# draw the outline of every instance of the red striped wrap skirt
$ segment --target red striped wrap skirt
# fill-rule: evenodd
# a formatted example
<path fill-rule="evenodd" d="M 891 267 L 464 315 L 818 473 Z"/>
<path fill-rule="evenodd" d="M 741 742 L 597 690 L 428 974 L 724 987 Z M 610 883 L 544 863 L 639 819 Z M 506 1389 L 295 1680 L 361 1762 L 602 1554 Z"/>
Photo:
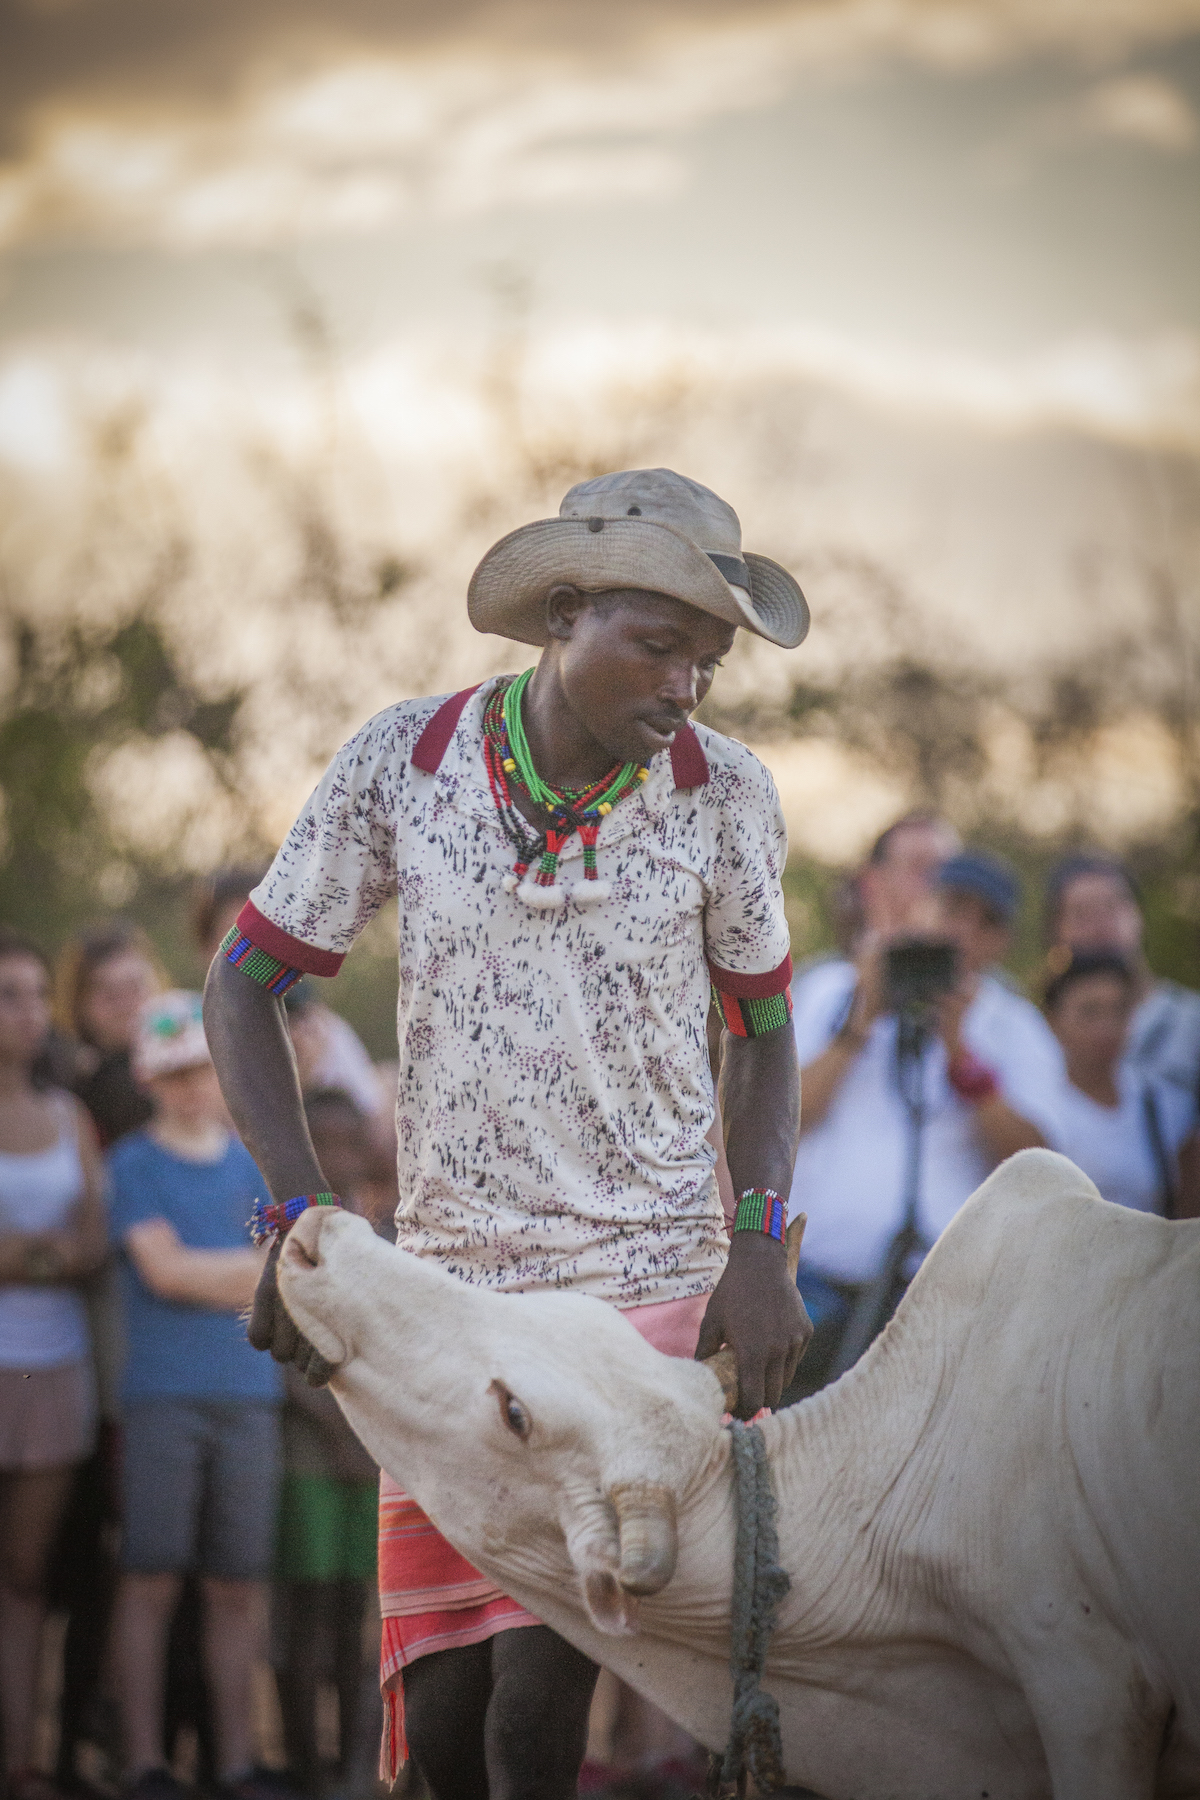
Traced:
<path fill-rule="evenodd" d="M 437 1651 L 479 1643 L 501 1631 L 541 1623 L 533 1615 L 478 1573 L 442 1536 L 417 1504 L 385 1472 L 380 1479 L 379 1576 L 382 1630 L 380 1675 L 385 1711 L 380 1773 L 385 1782 L 394 1782 L 407 1756 L 404 1722 L 402 1670 L 414 1660 Z M 692 1358 L 709 1295 L 621 1310 L 647 1341 L 664 1354 Z"/>

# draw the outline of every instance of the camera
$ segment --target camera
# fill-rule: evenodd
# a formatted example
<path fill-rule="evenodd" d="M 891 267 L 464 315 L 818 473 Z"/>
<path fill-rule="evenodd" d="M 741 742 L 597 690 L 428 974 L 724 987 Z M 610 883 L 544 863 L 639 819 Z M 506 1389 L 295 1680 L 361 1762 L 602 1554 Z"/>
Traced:
<path fill-rule="evenodd" d="M 958 980 L 958 953 L 955 945 L 948 941 L 914 938 L 893 943 L 885 951 L 884 988 L 886 1010 L 895 1013 L 917 1012 L 928 1008 L 954 989 Z"/>

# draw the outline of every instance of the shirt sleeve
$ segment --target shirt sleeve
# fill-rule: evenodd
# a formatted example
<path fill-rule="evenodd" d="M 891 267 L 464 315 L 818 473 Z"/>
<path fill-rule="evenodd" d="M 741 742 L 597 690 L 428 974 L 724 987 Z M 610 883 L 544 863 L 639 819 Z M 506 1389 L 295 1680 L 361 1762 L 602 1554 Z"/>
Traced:
<path fill-rule="evenodd" d="M 964 1033 L 971 1048 L 995 1069 L 1004 1101 L 1039 1130 L 1050 1148 L 1057 1148 L 1060 1132 L 1059 1099 L 1065 1074 L 1061 1049 L 1048 1024 L 1033 1005 L 1016 994 L 1005 994 L 978 1043 L 972 1043 L 969 1023 Z"/>
<path fill-rule="evenodd" d="M 229 960 L 279 995 L 303 973 L 327 977 L 337 973 L 349 947 L 396 888 L 395 830 L 397 765 L 395 708 L 369 721 L 337 754 L 294 825 L 263 881 L 252 893 L 223 949 Z"/>
<path fill-rule="evenodd" d="M 841 961 L 833 961 L 802 970 L 792 986 L 794 1009 L 793 1025 L 799 1062 L 803 1068 L 824 1052 L 848 1016 L 854 993 L 857 976 L 853 966 Z"/>
<path fill-rule="evenodd" d="M 705 919 L 705 948 L 716 1005 L 728 1030 L 738 1036 L 755 1037 L 788 1024 L 791 1014 L 792 963 L 781 881 L 787 850 L 786 830 L 777 792 L 768 770 L 748 751 L 734 746 L 738 754 L 712 773 L 716 805 L 716 835 Z"/>
<path fill-rule="evenodd" d="M 163 1207 L 150 1171 L 138 1165 L 144 1160 L 138 1155 L 139 1146 L 136 1139 L 129 1138 L 108 1153 L 109 1195 L 109 1225 L 110 1241 L 117 1246 L 121 1246 L 131 1228 L 147 1220 L 164 1216 Z"/>

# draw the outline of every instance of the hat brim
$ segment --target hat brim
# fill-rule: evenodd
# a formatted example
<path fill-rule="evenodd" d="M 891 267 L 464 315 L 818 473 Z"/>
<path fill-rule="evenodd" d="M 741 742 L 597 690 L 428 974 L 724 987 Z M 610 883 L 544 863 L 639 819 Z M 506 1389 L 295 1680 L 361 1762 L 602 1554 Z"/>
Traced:
<path fill-rule="evenodd" d="M 809 628 L 809 609 L 797 582 L 782 566 L 763 556 L 743 553 L 752 586 L 747 597 L 729 584 L 711 559 L 682 533 L 663 523 L 641 518 L 589 520 L 555 518 L 527 524 L 504 537 L 487 552 L 470 579 L 467 601 L 469 618 L 476 629 L 540 647 L 547 642 L 545 597 L 555 585 L 568 584 L 587 592 L 626 588 L 664 593 L 789 649 L 802 642 Z"/>

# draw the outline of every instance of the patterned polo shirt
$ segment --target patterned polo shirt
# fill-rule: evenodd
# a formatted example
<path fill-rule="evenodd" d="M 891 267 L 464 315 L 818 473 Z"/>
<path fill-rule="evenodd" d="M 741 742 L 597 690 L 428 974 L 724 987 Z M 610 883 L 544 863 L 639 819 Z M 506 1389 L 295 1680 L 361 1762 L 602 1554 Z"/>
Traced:
<path fill-rule="evenodd" d="M 398 1243 L 468 1281 L 511 1291 L 566 1285 L 625 1307 L 707 1294 L 720 1276 L 727 1243 L 708 1133 L 715 1107 L 705 1034 L 712 982 L 734 1029 L 752 1029 L 751 1015 L 785 1021 L 791 964 L 780 882 L 787 846 L 772 777 L 746 747 L 704 727 L 688 727 L 651 763 L 647 780 L 601 822 L 597 870 L 613 894 L 601 905 L 539 913 L 502 885 L 515 854 L 502 832 L 482 760 L 482 715 L 494 681 L 464 696 L 406 701 L 376 714 L 336 756 L 239 920 L 244 955 L 330 976 L 373 914 L 394 894 L 399 901 Z M 568 885 L 583 877 L 579 836 L 568 841 L 559 866 Z"/>

